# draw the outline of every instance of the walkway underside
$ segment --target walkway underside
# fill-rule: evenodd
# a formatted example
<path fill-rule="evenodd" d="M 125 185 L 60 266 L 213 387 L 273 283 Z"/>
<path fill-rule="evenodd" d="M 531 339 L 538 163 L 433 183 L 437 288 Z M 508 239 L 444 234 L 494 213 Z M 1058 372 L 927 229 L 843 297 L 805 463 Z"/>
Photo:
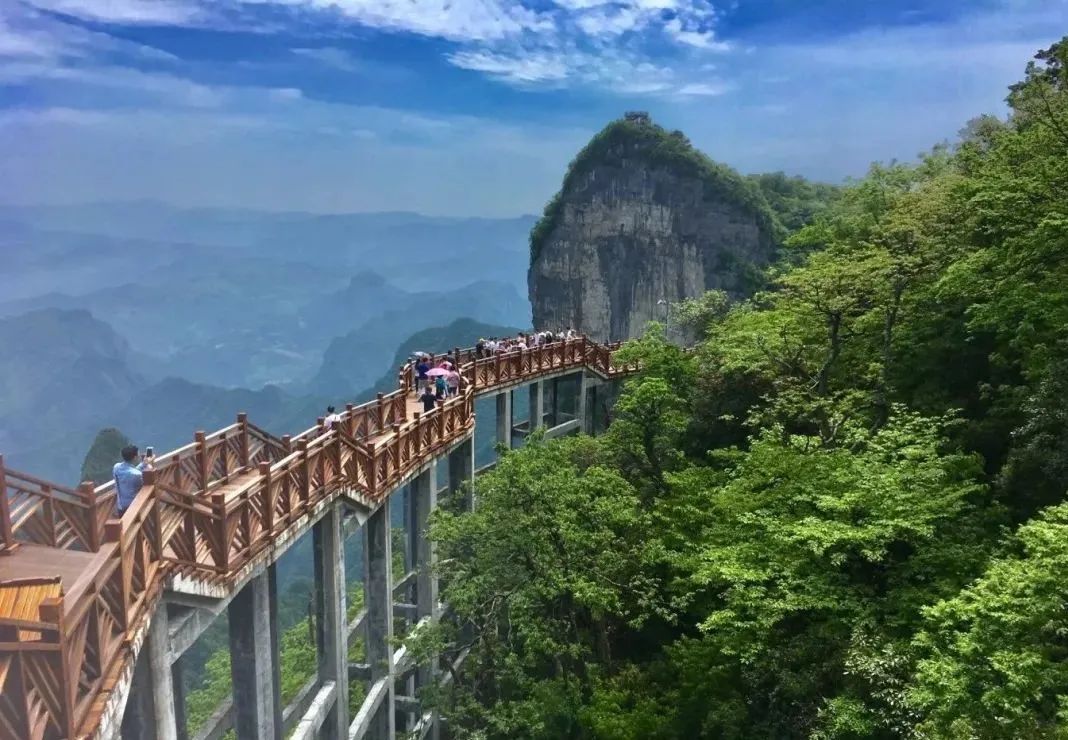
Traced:
<path fill-rule="evenodd" d="M 121 519 L 114 519 L 114 483 L 66 488 L 5 467 L 0 455 L 0 701 L 0 740 L 115 736 L 136 664 L 159 658 L 154 630 L 175 631 L 157 623 L 161 597 L 215 600 L 254 617 L 273 600 L 269 578 L 274 560 L 302 535 L 314 527 L 317 551 L 340 547 L 343 510 L 357 511 L 373 550 L 376 538 L 389 540 L 388 496 L 400 486 L 427 487 L 435 461 L 462 448 L 462 455 L 472 459 L 475 397 L 498 394 L 498 422 L 507 412 L 507 435 L 498 430 L 498 440 L 511 444 L 511 389 L 533 383 L 531 426 L 542 426 L 541 381 L 574 373 L 607 381 L 634 370 L 612 364 L 614 347 L 582 338 L 479 359 L 473 350 L 454 350 L 462 377 L 460 394 L 426 414 L 420 413 L 410 365 L 400 369 L 398 389 L 363 405 L 348 405 L 339 422 L 327 429 L 322 420 L 302 433 L 277 438 L 253 425 L 242 413 L 235 424 L 210 434 L 196 432 L 193 443 L 156 458 L 155 470 L 145 474 L 146 485 Z M 336 720 L 350 670 L 342 655 L 333 669 L 339 674 L 300 701 L 319 731 Z M 377 574 L 368 571 L 365 589 L 370 600 L 376 586 L 385 594 L 387 612 L 392 613 L 392 578 L 376 585 Z M 436 616 L 436 588 L 418 609 L 428 619 Z M 369 675 L 373 693 L 396 675 Z M 262 735 L 262 729 L 237 727 L 239 737 Z M 327 564 L 317 561 L 317 575 L 337 577 Z M 354 729 L 382 714 L 353 718 Z M 391 645 L 378 662 L 396 663 Z M 240 702 L 268 701 L 255 691 Z M 573 431 L 579 422 L 569 421 L 555 432 Z M 239 650 L 241 635 L 232 635 L 231 650 Z M 343 612 L 344 567 L 339 585 Z"/>

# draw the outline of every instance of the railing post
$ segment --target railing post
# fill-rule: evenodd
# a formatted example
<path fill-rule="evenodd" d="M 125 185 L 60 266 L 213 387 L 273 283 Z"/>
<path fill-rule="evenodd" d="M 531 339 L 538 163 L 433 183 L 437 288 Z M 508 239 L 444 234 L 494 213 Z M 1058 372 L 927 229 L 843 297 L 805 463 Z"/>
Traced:
<path fill-rule="evenodd" d="M 307 441 L 302 439 L 297 442 L 297 449 L 301 454 L 301 463 L 303 470 L 303 475 L 301 481 L 301 487 L 298 493 L 300 500 L 300 508 L 302 513 L 306 510 L 310 496 L 312 484 L 312 471 L 310 462 L 308 458 Z"/>
<path fill-rule="evenodd" d="M 291 453 L 293 448 L 292 443 L 292 436 L 289 434 L 284 434 L 281 439 L 284 451 L 286 456 L 287 456 Z"/>
<path fill-rule="evenodd" d="M 122 523 L 120 519 L 110 519 L 105 522 L 104 529 L 104 542 L 116 545 L 116 556 L 119 560 L 119 586 L 121 605 L 120 626 L 124 633 L 124 642 L 129 642 L 130 638 L 129 628 L 130 584 L 128 562 L 123 556 L 122 539 Z"/>
<path fill-rule="evenodd" d="M 271 465 L 267 462 L 260 462 L 258 466 L 258 471 L 263 480 L 265 493 L 264 526 L 267 533 L 273 534 L 275 511 L 275 492 L 270 473 Z"/>
<path fill-rule="evenodd" d="M 414 424 L 413 428 L 414 436 L 412 460 L 416 459 L 420 456 L 422 447 L 422 431 L 420 421 L 422 416 L 421 412 L 414 412 Z"/>
<path fill-rule="evenodd" d="M 49 597 L 40 602 L 39 615 L 42 621 L 56 625 L 58 634 L 60 671 L 57 679 L 59 683 L 58 692 L 63 716 L 54 718 L 64 737 L 75 738 L 74 720 L 75 690 L 78 678 L 71 675 L 66 631 L 64 621 L 64 603 L 62 597 Z"/>
<path fill-rule="evenodd" d="M 372 440 L 367 442 L 367 446 L 369 465 L 370 470 L 367 479 L 368 488 L 372 499 L 376 496 L 378 489 L 377 479 L 378 477 L 377 454 L 375 442 Z"/>
<path fill-rule="evenodd" d="M 87 547 L 92 552 L 99 551 L 101 540 L 101 529 L 93 483 L 89 481 L 83 481 L 78 487 L 78 491 L 85 503 L 87 515 Z"/>
<path fill-rule="evenodd" d="M 54 547 L 58 547 L 55 522 L 55 504 L 52 490 L 50 485 L 42 485 L 41 488 L 43 498 L 45 502 L 44 507 L 44 511 L 46 516 L 50 540 L 49 544 Z"/>
<path fill-rule="evenodd" d="M 12 553 L 18 546 L 13 533 L 10 510 L 10 504 L 7 489 L 3 455 L 0 453 L 0 536 L 2 540 L 0 551 L 0 555 L 6 555 Z"/>
<path fill-rule="evenodd" d="M 368 434 L 380 431 L 384 431 L 388 428 L 388 424 L 385 409 L 384 393 L 378 392 L 376 396 L 377 400 L 378 414 L 378 427 L 374 430 L 368 430 Z"/>
<path fill-rule="evenodd" d="M 215 492 L 211 497 L 213 516 L 213 526 L 217 538 L 218 546 L 215 565 L 218 573 L 226 573 L 229 568 L 229 559 L 230 543 L 227 531 L 228 527 L 225 494 L 221 492 Z"/>
<path fill-rule="evenodd" d="M 352 403 L 346 403 L 346 428 L 347 434 L 351 437 L 357 437 L 357 431 L 355 427 L 355 413 L 354 413 L 356 406 Z"/>
<path fill-rule="evenodd" d="M 206 433 L 201 430 L 197 430 L 194 436 L 197 449 L 196 454 L 197 460 L 198 479 L 198 490 L 206 490 L 208 485 L 209 475 L 206 441 Z"/>
<path fill-rule="evenodd" d="M 239 447 L 240 453 L 240 466 L 247 469 L 250 465 L 250 443 L 247 416 L 247 412 L 241 412 L 237 414 L 237 419 L 240 429 L 240 442 Z"/>

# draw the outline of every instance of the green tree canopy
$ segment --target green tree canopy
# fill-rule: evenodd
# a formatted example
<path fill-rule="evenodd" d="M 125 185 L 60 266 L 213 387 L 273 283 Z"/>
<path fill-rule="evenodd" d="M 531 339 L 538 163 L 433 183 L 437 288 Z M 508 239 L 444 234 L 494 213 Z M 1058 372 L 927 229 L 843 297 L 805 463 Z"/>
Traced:
<path fill-rule="evenodd" d="M 84 459 L 81 470 L 81 481 L 91 481 L 97 486 L 112 480 L 112 469 L 115 463 L 121 461 L 121 451 L 123 447 L 131 444 L 130 440 L 117 429 L 113 428 L 106 428 L 98 432 Z"/>

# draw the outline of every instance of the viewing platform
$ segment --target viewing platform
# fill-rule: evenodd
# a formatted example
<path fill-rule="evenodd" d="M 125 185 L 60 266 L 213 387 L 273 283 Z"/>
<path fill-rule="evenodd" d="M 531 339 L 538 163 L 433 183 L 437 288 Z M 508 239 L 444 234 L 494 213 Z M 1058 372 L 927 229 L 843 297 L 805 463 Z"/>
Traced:
<path fill-rule="evenodd" d="M 181 655 L 222 609 L 230 610 L 234 699 L 228 719 L 240 739 L 280 737 L 283 729 L 294 737 L 394 737 L 396 714 L 413 716 L 409 728 L 436 732 L 436 720 L 396 689 L 398 684 L 424 685 L 431 677 L 416 677 L 403 649 L 393 650 L 393 612 L 399 608 L 413 628 L 441 614 L 425 523 L 440 491 L 473 491 L 475 399 L 497 397 L 497 442 L 511 448 L 513 432 L 523 435 L 545 424 L 545 385 L 574 377 L 578 397 L 576 415 L 551 429 L 554 435 L 584 429 L 596 388 L 635 370 L 612 362 L 616 347 L 580 338 L 489 356 L 458 349 L 449 355 L 462 376 L 459 393 L 425 414 L 416 396 L 411 363 L 400 368 L 397 390 L 360 405 L 350 404 L 329 429 L 322 420 L 298 434 L 275 437 L 239 414 L 234 424 L 212 433 L 196 432 L 193 443 L 157 457 L 140 493 L 121 519 L 115 519 L 115 482 L 69 488 L 0 465 L 0 673 L 0 740 L 119 737 L 126 737 L 187 738 L 173 675 Z M 319 671 L 293 707 L 279 707 L 273 563 L 309 530 L 315 538 L 317 583 L 334 585 L 317 589 Z M 403 487 L 409 488 L 413 568 L 400 582 L 411 599 L 394 603 L 395 580 L 390 573 L 389 498 Z M 345 619 L 343 540 L 347 532 L 365 529 L 365 609 L 355 625 Z M 354 718 L 348 716 L 347 683 L 355 675 L 370 681 L 364 705 Z M 519 426 L 512 419 L 512 392 L 529 386 L 531 418 Z M 349 637 L 362 631 L 367 647 L 367 665 L 354 667 L 347 659 Z M 449 486 L 438 489 L 437 461 L 448 461 Z"/>

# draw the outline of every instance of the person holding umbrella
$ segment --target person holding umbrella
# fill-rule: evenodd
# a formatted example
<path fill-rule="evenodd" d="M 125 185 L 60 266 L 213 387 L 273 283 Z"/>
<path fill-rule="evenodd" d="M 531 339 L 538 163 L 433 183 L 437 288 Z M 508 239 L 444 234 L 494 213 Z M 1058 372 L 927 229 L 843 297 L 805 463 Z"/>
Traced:
<path fill-rule="evenodd" d="M 449 370 L 443 367 L 436 367 L 428 370 L 426 374 L 428 380 L 427 387 L 430 388 L 430 380 L 433 380 L 435 391 L 439 400 L 444 399 L 447 388 L 445 377 L 449 375 Z"/>

